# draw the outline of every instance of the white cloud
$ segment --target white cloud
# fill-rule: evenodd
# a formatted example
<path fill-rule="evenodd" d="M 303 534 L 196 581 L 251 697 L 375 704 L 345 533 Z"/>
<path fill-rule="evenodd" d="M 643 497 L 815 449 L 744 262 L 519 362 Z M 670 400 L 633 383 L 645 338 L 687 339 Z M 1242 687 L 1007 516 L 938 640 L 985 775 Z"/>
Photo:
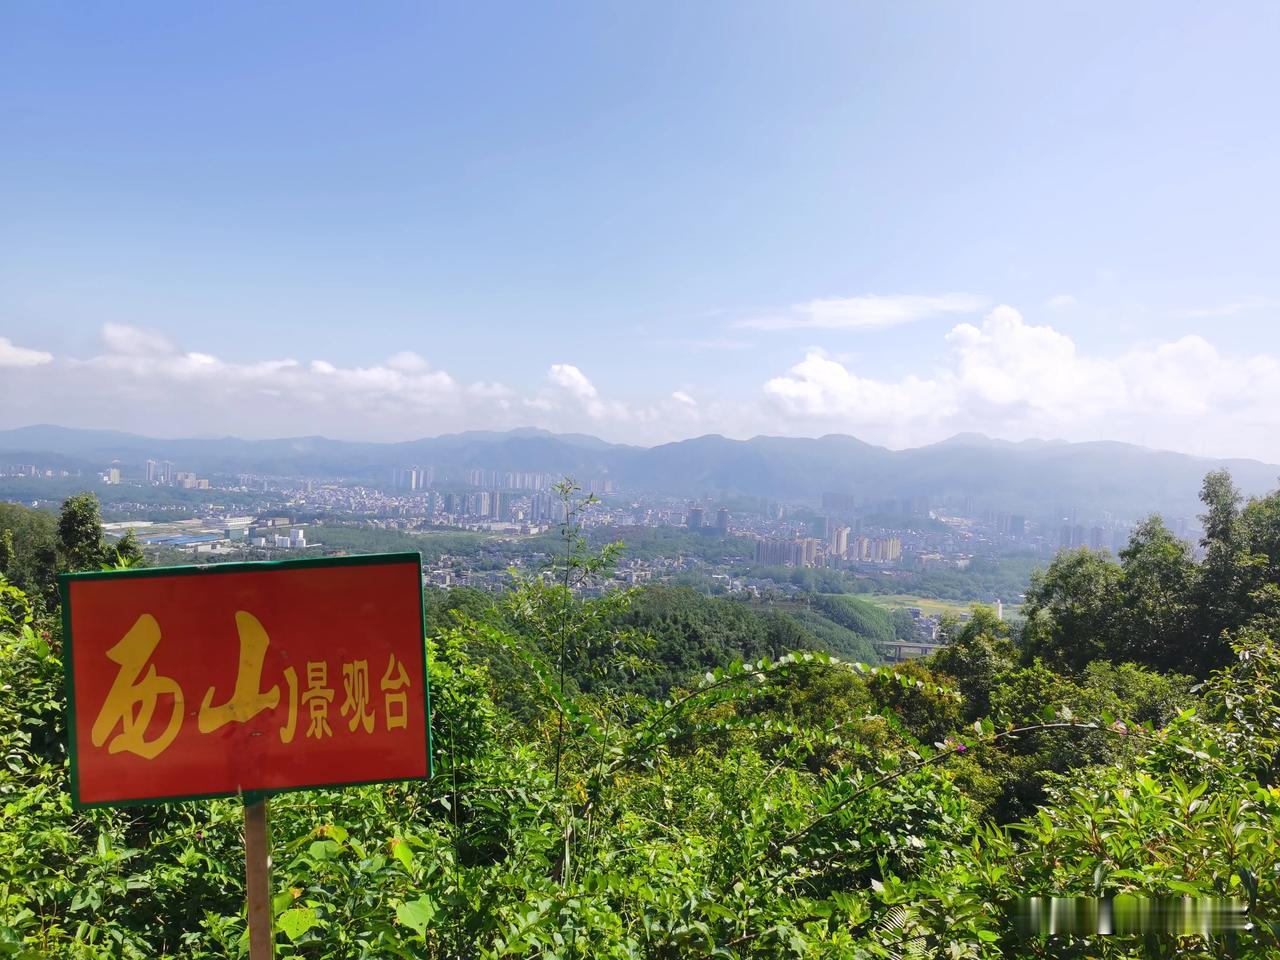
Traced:
<path fill-rule="evenodd" d="M 1073 340 L 1050 327 L 1029 325 L 1015 308 L 1001 305 L 989 313 L 979 328 L 967 323 L 956 326 L 945 338 L 952 347 L 953 368 L 941 383 L 955 395 L 955 403 L 993 412 L 1021 411 L 1033 415 L 1055 418 L 1067 411 L 1073 419 L 1124 393 L 1124 382 L 1119 370 L 1107 363 L 1078 357 Z"/>
<path fill-rule="evenodd" d="M 511 390 L 497 382 L 460 383 L 445 371 L 431 369 L 419 356 L 401 353 L 381 364 L 343 366 L 320 358 L 305 362 L 292 358 L 232 362 L 204 352 L 185 352 L 166 337 L 120 324 L 107 324 L 100 330 L 104 351 L 87 359 L 55 360 L 47 354 L 15 348 L 0 339 L 0 366 L 9 360 L 45 364 L 38 377 L 22 382 L 12 375 L 0 379 L 0 407 L 8 424 L 53 420 L 73 425 L 116 426 L 141 432 L 184 435 L 231 432 L 258 436 L 315 433 L 393 438 L 428 434 L 446 418 L 472 417 L 479 424 L 498 419 L 510 404 Z M 110 409 L 111 421 L 103 423 L 100 412 Z"/>
<path fill-rule="evenodd" d="M 808 328 L 821 329 L 874 329 L 894 326 L 943 315 L 978 312 L 988 303 L 986 298 L 966 293 L 953 293 L 935 296 L 913 295 L 880 296 L 876 295 L 818 299 L 795 305 L 784 311 L 736 321 L 733 326 L 766 330 L 778 330 Z"/>
<path fill-rule="evenodd" d="M 552 364 L 548 371 L 548 380 L 572 402 L 567 406 L 552 399 L 552 408 L 584 412 L 593 421 L 611 420 L 616 421 L 628 421 L 633 419 L 633 412 L 627 404 L 602 398 L 596 387 L 579 368 L 571 364 Z"/>
<path fill-rule="evenodd" d="M 553 364 L 548 371 L 548 378 L 553 384 L 567 391 L 576 398 L 583 400 L 589 400 L 598 397 L 598 392 L 595 387 L 579 368 L 571 364 Z"/>
<path fill-rule="evenodd" d="M 426 360 L 414 351 L 405 350 L 397 352 L 388 358 L 386 366 L 407 373 L 413 373 L 427 370 L 429 366 Z"/>
<path fill-rule="evenodd" d="M 158 333 L 122 324 L 105 323 L 101 331 L 101 340 L 108 353 L 113 354 L 133 356 L 161 356 L 175 353 L 178 349 L 169 339 Z"/>
<path fill-rule="evenodd" d="M 547 416 L 545 422 L 554 429 L 562 429 L 573 424 L 575 418 L 585 414 L 593 428 L 603 429 L 606 425 L 614 430 L 624 429 L 630 439 L 661 442 L 685 436 L 674 432 L 681 423 L 686 429 L 704 420 L 700 404 L 688 391 L 677 389 L 665 397 L 657 397 L 632 403 L 605 396 L 581 369 L 571 364 L 554 364 L 549 368 L 547 377 L 554 388 L 522 401 L 524 406 Z"/>
<path fill-rule="evenodd" d="M 907 444 L 933 441 L 960 430 L 978 430 L 1005 437 L 1062 436 L 1072 439 L 1113 438 L 1206 454 L 1280 456 L 1274 436 L 1280 425 L 1280 360 L 1270 356 L 1232 357 L 1223 355 L 1203 337 L 1193 336 L 1108 357 L 1083 356 L 1071 338 L 1049 326 L 1029 324 L 1013 307 L 998 306 L 978 325 L 959 323 L 945 338 L 946 360 L 929 371 L 890 381 L 865 376 L 818 351 L 811 351 L 785 374 L 768 380 L 763 388 L 766 399 L 792 429 L 841 429 L 884 442 Z"/>
<path fill-rule="evenodd" d="M 885 374 L 883 357 L 874 352 L 797 351 L 795 366 L 769 379 L 755 396 L 718 395 L 709 382 L 685 381 L 622 398 L 574 364 L 560 363 L 531 372 L 531 390 L 491 381 L 467 381 L 400 353 L 364 366 L 307 356 L 230 361 L 121 324 L 103 332 L 104 351 L 85 360 L 55 356 L 0 340 L 0 427 L 45 422 L 170 435 L 327 436 L 396 440 L 468 429 L 496 429 L 533 425 L 556 430 L 587 430 L 614 439 L 648 444 L 714 431 L 735 436 L 848 432 L 873 442 L 902 446 L 934 441 L 959 431 L 974 430 L 1014 439 L 1032 436 L 1124 440 L 1208 455 L 1246 455 L 1280 462 L 1280 361 L 1273 355 L 1224 354 L 1207 336 L 1192 336 L 1105 354 L 1090 354 L 1059 328 L 1030 322 L 1011 307 L 1003 306 L 934 338 L 913 337 L 911 352 L 894 354 L 895 374 Z"/>
<path fill-rule="evenodd" d="M 628 439 L 667 440 L 674 424 L 693 422 L 699 409 L 659 392 L 648 401 L 632 403 L 605 395 L 579 367 L 566 363 L 550 366 L 543 382 L 527 395 L 495 380 L 462 381 L 409 352 L 392 353 L 385 361 L 362 365 L 317 358 L 289 357 L 232 361 L 207 352 L 190 351 L 163 336 L 119 323 L 101 329 L 102 351 L 85 359 L 57 358 L 0 340 L 0 364 L 10 367 L 0 379 L 0 428 L 42 421 L 179 436 L 235 434 L 254 437 L 318 434 L 339 437 L 398 440 L 464 429 L 500 429 L 533 424 L 557 430 L 596 429 L 613 437 L 624 432 Z M 16 363 L 44 365 L 29 371 Z"/>
<path fill-rule="evenodd" d="M 858 423 L 881 423 L 893 420 L 927 420 L 951 413 L 949 399 L 936 383 L 910 376 L 898 382 L 887 382 L 857 376 L 841 363 L 816 350 L 811 350 L 801 362 L 792 367 L 786 375 L 770 379 L 764 386 L 765 393 L 786 412 L 817 418 L 833 417 L 849 418 Z"/>
<path fill-rule="evenodd" d="M 52 362 L 54 358 L 51 353 L 17 346 L 8 338 L 0 337 L 0 367 L 29 367 L 45 365 Z"/>

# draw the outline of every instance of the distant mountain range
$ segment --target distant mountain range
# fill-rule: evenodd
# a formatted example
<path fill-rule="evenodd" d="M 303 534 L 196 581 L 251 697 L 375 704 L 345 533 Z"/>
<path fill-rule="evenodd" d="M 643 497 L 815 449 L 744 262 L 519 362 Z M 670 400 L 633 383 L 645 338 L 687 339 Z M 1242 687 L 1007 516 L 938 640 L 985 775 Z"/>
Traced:
<path fill-rule="evenodd" d="M 932 445 L 895 451 L 840 434 L 813 438 L 757 437 L 744 441 L 709 435 L 647 448 L 615 444 L 584 434 L 557 434 L 529 428 L 503 432 L 467 432 L 398 443 L 338 441 L 316 436 L 253 441 L 230 437 L 211 439 L 154 439 L 131 434 L 40 425 L 0 431 L 0 464 L 30 462 L 99 472 L 115 459 L 134 473 L 149 459 L 172 461 L 177 468 L 205 475 L 251 473 L 323 478 L 340 477 L 387 482 L 392 468 L 416 465 L 544 472 L 588 479 L 611 477 L 621 488 L 691 496 L 744 496 L 817 501 L 824 491 L 850 493 L 869 500 L 952 496 L 971 497 L 976 505 L 1042 516 L 1066 507 L 1130 517 L 1153 511 L 1185 517 L 1198 512 L 1197 495 L 1204 473 L 1226 467 L 1245 493 L 1260 493 L 1276 488 L 1280 467 L 1248 459 L 1214 460 L 1116 442 L 1004 441 L 966 433 Z"/>

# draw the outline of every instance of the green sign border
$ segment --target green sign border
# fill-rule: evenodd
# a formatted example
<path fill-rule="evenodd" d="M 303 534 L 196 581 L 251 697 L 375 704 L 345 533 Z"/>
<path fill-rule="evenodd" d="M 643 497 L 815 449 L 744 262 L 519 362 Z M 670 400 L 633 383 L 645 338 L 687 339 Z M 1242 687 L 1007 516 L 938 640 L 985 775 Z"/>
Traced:
<path fill-rule="evenodd" d="M 71 770 L 71 796 L 74 809 L 126 807 L 238 797 L 247 802 L 282 793 L 340 788 L 375 784 L 417 781 L 422 777 L 402 777 L 300 786 L 274 790 L 162 796 L 85 803 L 80 800 L 79 761 L 76 728 L 76 709 L 71 622 L 71 585 L 74 581 L 177 576 L 215 576 L 222 574 L 276 570 L 393 564 L 412 562 L 417 566 L 423 672 L 422 677 L 425 706 L 427 778 L 434 776 L 431 705 L 425 618 L 425 603 L 422 590 L 422 557 L 417 551 L 351 556 L 260 561 L 65 573 L 59 575 L 58 584 L 62 607 L 64 684 L 67 701 L 66 715 L 68 748 Z"/>

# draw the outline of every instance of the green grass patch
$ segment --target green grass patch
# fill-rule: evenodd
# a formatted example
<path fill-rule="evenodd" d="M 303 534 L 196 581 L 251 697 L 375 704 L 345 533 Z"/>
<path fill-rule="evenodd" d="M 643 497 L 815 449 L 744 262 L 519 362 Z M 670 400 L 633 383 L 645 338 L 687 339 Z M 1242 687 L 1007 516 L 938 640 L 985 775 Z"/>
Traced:
<path fill-rule="evenodd" d="M 947 613 L 958 615 L 967 615 L 972 605 L 970 602 L 952 601 L 907 594 L 869 594 L 859 596 L 869 602 L 888 609 L 920 608 L 926 615 L 935 616 Z M 1006 616 L 1011 610 L 1007 604 L 1005 608 Z"/>

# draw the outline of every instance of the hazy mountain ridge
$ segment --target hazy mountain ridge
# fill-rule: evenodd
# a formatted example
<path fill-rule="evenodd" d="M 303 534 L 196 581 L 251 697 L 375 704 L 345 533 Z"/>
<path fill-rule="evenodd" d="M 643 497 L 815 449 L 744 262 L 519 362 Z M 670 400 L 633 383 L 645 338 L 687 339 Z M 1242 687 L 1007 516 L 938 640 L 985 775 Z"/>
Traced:
<path fill-rule="evenodd" d="M 927 446 L 896 451 L 836 433 L 817 438 L 757 437 L 740 441 L 713 434 L 646 448 L 615 444 L 582 434 L 559 435 L 531 428 L 503 432 L 475 431 L 394 443 L 344 441 L 312 436 L 248 441 L 235 437 L 160 439 L 113 431 L 94 431 L 40 425 L 0 431 L 0 461 L 33 462 L 98 471 L 117 458 L 129 471 L 149 459 L 172 460 L 178 469 L 210 474 L 252 473 L 387 481 L 391 468 L 412 465 L 568 474 L 584 479 L 611 476 L 621 487 L 687 496 L 738 494 L 772 498 L 817 500 L 824 491 L 849 492 L 868 499 L 949 496 L 972 497 L 975 503 L 1031 513 L 1059 506 L 1086 506 L 1127 514 L 1161 511 L 1187 515 L 1197 512 L 1196 495 L 1205 472 L 1225 466 L 1247 494 L 1275 488 L 1280 467 L 1248 459 L 1216 460 L 1115 442 L 1005 441 L 967 433 Z"/>

